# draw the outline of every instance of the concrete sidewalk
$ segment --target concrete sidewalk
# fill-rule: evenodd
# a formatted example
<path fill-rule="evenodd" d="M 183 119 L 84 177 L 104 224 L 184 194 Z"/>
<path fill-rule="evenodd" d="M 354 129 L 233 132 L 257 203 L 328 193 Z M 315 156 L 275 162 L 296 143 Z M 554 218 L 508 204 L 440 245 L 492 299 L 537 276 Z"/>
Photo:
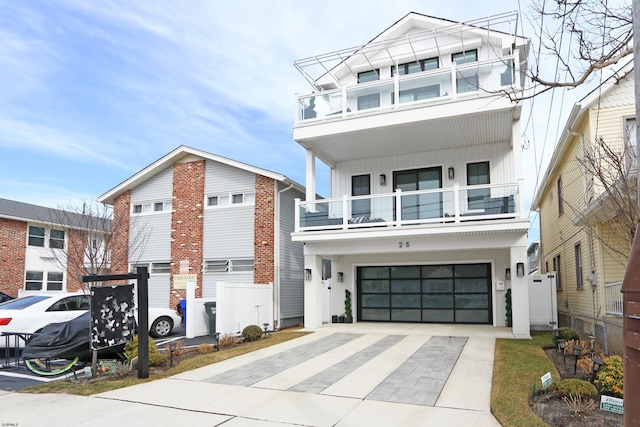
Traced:
<path fill-rule="evenodd" d="M 0 394 L 0 422 L 22 426 L 105 426 L 138 424 L 174 427 L 176 423 L 199 426 L 289 426 L 394 426 L 432 425 L 499 426 L 489 409 L 495 337 L 514 338 L 509 329 L 486 326 L 388 324 L 327 325 L 307 336 L 168 378 L 87 397 L 60 395 L 31 395 L 15 393 Z"/>

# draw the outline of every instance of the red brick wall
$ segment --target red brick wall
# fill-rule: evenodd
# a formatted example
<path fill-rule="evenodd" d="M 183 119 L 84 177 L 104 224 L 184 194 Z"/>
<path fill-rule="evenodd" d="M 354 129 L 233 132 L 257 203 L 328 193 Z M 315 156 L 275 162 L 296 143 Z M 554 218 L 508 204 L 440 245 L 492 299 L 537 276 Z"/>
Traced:
<path fill-rule="evenodd" d="M 265 284 L 275 281 L 274 264 L 274 240 L 275 184 L 273 179 L 260 175 L 256 175 L 255 219 L 254 228 L 255 237 L 254 246 L 254 258 L 255 263 L 254 280 L 255 284 Z"/>
<path fill-rule="evenodd" d="M 130 190 L 115 199 L 113 207 L 114 209 L 111 241 L 110 245 L 111 249 L 111 273 L 116 274 L 124 274 L 128 273 L 129 243 L 130 219 Z"/>
<path fill-rule="evenodd" d="M 27 237 L 27 224 L 24 222 L 0 218 L 0 291 L 17 298 L 19 290 L 23 289 L 24 279 L 25 254 Z"/>
<path fill-rule="evenodd" d="M 203 260 L 203 216 L 205 169 L 205 160 L 192 161 L 194 162 L 178 163 L 174 165 L 173 184 L 173 210 L 171 226 L 172 231 L 171 238 L 171 275 L 180 274 L 180 260 L 189 260 L 190 274 L 198 274 L 197 282 L 196 297 L 202 297 L 202 271 L 201 267 Z M 186 298 L 186 290 L 173 290 L 173 278 L 170 306 L 175 307 L 181 298 Z"/>

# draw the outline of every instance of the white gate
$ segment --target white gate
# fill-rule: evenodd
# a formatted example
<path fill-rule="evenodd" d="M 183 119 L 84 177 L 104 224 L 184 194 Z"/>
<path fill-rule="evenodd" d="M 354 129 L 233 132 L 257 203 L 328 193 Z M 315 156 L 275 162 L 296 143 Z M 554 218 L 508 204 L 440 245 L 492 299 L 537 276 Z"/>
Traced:
<path fill-rule="evenodd" d="M 532 275 L 528 277 L 530 313 L 530 323 L 531 329 L 544 330 L 554 329 L 558 327 L 558 319 L 556 285 L 555 274 L 547 274 L 545 275 Z"/>
<path fill-rule="evenodd" d="M 323 285 L 323 298 L 322 319 L 322 323 L 331 323 L 331 295 L 332 279 L 327 279 L 322 281 Z"/>

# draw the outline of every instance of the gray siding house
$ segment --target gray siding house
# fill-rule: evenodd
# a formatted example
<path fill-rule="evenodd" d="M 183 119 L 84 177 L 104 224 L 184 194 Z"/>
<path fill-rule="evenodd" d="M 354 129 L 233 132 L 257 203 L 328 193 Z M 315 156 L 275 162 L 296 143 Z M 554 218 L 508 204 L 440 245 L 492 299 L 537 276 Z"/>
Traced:
<path fill-rule="evenodd" d="M 129 270 L 141 265 L 150 268 L 149 301 L 152 306 L 175 307 L 185 295 L 185 290 L 174 284 L 174 275 L 187 273 L 197 275 L 196 297 L 216 299 L 217 283 L 234 284 L 273 284 L 274 326 L 281 327 L 300 324 L 303 320 L 304 305 L 303 300 L 303 244 L 292 242 L 290 236 L 294 229 L 294 199 L 304 197 L 305 188 L 280 174 L 186 146 L 181 146 L 134 175 L 98 198 L 100 202 L 113 206 L 115 218 L 129 218 L 129 236 L 119 236 L 123 247 L 136 248 L 124 250 L 125 254 L 114 253 L 113 257 L 126 256 Z M 130 240 L 143 236 L 141 244 L 136 244 Z"/>

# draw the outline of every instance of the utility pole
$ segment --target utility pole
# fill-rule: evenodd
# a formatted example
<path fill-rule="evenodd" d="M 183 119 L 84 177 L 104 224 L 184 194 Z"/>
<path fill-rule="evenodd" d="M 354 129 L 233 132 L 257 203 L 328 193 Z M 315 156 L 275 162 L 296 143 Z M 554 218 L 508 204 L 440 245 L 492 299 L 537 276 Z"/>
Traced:
<path fill-rule="evenodd" d="M 624 427 L 640 426 L 640 235 L 640 227 L 636 225 L 636 230 L 627 268 L 622 287 L 623 298 L 624 370 Z M 634 66 L 636 130 L 636 146 L 640 148 L 640 135 L 637 131 L 638 119 L 640 115 L 640 63 L 640 0 L 633 0 Z M 638 174 L 638 195 L 640 196 L 640 174 Z"/>

